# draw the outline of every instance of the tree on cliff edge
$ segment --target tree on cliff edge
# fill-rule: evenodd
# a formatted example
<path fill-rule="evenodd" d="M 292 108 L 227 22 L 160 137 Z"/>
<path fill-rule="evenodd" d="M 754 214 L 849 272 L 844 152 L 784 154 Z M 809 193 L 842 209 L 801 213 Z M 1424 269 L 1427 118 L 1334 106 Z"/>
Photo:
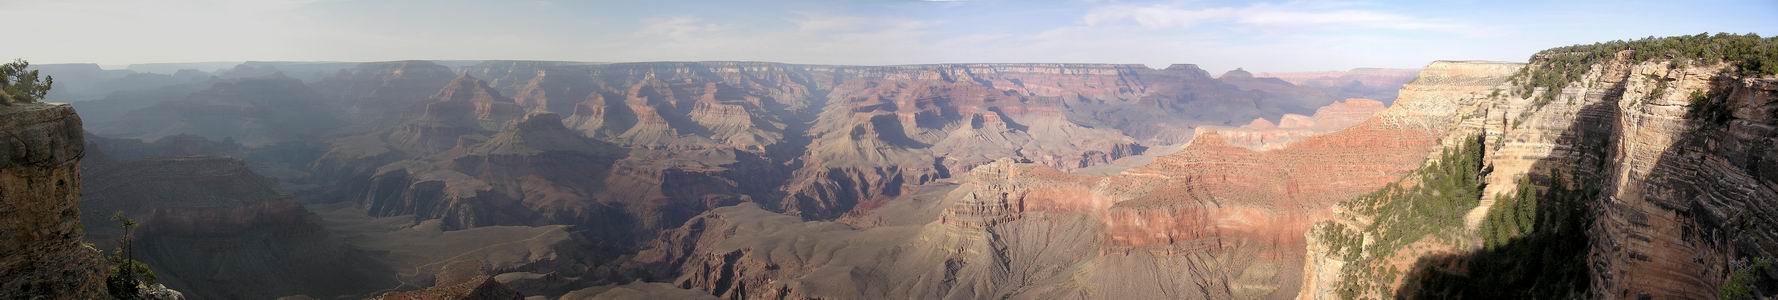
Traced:
<path fill-rule="evenodd" d="M 155 280 L 155 276 L 148 266 L 143 262 L 133 259 L 132 244 L 134 237 L 133 232 L 138 223 L 119 212 L 115 212 L 112 219 L 119 223 L 123 230 L 123 236 L 118 239 L 118 248 L 109 258 L 113 264 L 111 274 L 107 279 L 107 289 L 115 299 L 143 299 L 141 293 L 144 288 L 152 284 Z"/>
<path fill-rule="evenodd" d="M 29 63 L 19 58 L 13 62 L 0 65 L 0 105 L 11 105 L 15 103 L 31 103 L 41 101 L 51 88 L 53 84 L 53 76 L 47 76 L 39 83 L 39 70 L 28 70 Z"/>

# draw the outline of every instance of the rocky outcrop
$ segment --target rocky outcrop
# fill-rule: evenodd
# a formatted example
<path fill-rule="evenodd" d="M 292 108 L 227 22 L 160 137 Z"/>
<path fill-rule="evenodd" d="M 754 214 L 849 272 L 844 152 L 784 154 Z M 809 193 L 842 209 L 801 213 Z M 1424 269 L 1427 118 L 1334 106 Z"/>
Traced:
<path fill-rule="evenodd" d="M 109 297 L 104 284 L 107 266 L 97 249 L 82 244 L 83 230 L 81 224 L 79 203 L 81 188 L 79 163 L 85 152 L 81 121 L 72 108 L 64 104 L 20 104 L 0 107 L 0 130 L 5 136 L 0 152 L 0 279 L 0 298 L 100 299 Z"/>

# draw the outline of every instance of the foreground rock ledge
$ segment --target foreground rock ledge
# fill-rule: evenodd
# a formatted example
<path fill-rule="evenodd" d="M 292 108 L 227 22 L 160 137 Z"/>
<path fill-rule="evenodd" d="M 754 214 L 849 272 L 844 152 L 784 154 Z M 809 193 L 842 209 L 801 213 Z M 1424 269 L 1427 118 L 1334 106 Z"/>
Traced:
<path fill-rule="evenodd" d="M 81 120 L 69 105 L 32 103 L 0 106 L 0 281 L 0 299 L 109 299 L 104 289 L 104 267 L 100 252 L 81 243 L 82 235 L 77 204 L 79 196 L 79 162 L 85 153 Z"/>

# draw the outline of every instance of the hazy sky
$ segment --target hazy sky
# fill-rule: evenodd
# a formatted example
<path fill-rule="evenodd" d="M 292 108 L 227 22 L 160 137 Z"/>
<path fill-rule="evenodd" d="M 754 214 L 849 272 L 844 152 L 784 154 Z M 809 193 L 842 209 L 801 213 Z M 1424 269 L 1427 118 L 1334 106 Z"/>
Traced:
<path fill-rule="evenodd" d="M 0 58 L 24 58 L 37 63 L 91 62 L 114 66 L 133 63 L 262 60 L 374 61 L 408 59 L 512 59 L 588 61 L 743 60 L 829 64 L 902 64 L 964 62 L 1075 62 L 1165 64 L 1194 63 L 1216 72 L 1239 67 L 1260 71 L 1335 70 L 1356 67 L 1418 67 L 1437 59 L 1523 60 L 1536 50 L 1562 45 L 1648 36 L 1721 32 L 1778 34 L 1778 1 L 1257 1 L 1024 1 L 1002 0 L 903 1 L 606 1 L 530 0 L 512 1 L 422 0 L 0 0 L 0 13 L 8 22 L 8 44 L 0 47 Z"/>

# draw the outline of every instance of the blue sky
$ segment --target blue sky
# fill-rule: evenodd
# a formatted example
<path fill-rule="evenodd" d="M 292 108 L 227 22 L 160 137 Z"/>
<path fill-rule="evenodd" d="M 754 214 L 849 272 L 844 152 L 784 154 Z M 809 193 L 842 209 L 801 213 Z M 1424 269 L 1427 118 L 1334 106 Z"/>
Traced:
<path fill-rule="evenodd" d="M 1042 1 L 984 0 L 733 1 L 397 0 L 161 0 L 0 0 L 0 15 L 33 27 L 8 33 L 16 42 L 0 48 L 0 58 L 22 57 L 39 63 L 93 62 L 108 65 L 156 62 L 267 60 L 373 61 L 407 59 L 518 59 L 587 61 L 746 60 L 827 64 L 901 64 L 971 62 L 1069 62 L 1165 64 L 1194 63 L 1216 72 L 1241 67 L 1258 71 L 1340 70 L 1356 67 L 1418 67 L 1439 58 L 1521 61 L 1537 50 L 1562 45 L 1638 37 L 1719 32 L 1778 34 L 1778 0 L 1712 1 L 1098 1 L 1076 0 Z"/>

